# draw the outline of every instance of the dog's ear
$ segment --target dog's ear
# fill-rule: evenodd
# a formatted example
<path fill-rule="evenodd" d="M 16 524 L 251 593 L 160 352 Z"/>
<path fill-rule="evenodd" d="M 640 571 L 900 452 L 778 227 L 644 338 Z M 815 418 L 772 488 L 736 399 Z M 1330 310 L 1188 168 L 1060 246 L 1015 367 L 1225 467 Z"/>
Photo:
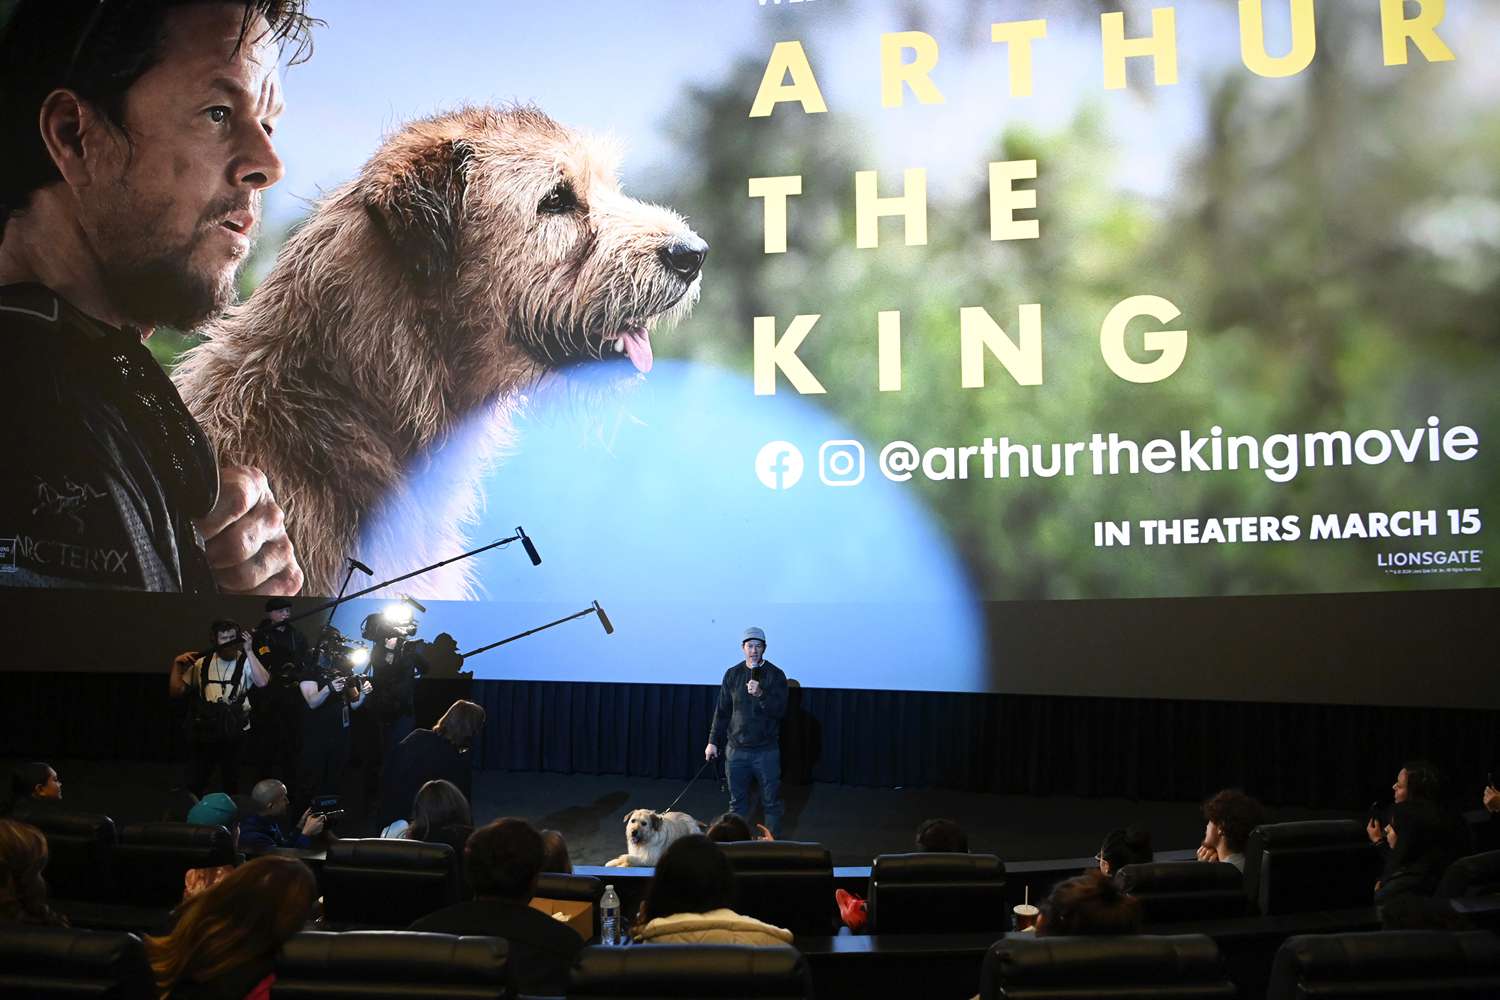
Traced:
<path fill-rule="evenodd" d="M 407 144 L 389 149 L 364 181 L 365 208 L 373 224 L 387 238 L 398 261 L 422 282 L 431 285 L 456 269 L 460 228 L 469 168 L 474 156 L 474 147 L 462 138 L 435 139 L 427 143 Z"/>
<path fill-rule="evenodd" d="M 662 827 L 663 819 L 662 815 L 658 813 L 653 813 L 651 820 L 653 829 L 658 830 Z"/>

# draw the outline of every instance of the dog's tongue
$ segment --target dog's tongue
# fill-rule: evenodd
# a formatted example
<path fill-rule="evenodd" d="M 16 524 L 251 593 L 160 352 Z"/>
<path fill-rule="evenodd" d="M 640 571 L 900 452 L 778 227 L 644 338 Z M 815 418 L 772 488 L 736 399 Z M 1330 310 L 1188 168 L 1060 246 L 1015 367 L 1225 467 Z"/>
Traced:
<path fill-rule="evenodd" d="M 623 332 L 620 336 L 625 352 L 638 372 L 647 373 L 652 369 L 654 359 L 648 332 L 643 328 L 635 328 Z"/>

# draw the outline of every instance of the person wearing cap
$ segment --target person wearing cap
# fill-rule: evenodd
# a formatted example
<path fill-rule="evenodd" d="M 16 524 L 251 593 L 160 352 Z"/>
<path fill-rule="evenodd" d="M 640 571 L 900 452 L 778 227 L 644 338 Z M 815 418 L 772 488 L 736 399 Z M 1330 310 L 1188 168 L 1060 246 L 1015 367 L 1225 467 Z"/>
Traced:
<path fill-rule="evenodd" d="M 761 628 L 753 626 L 744 630 L 741 646 L 745 659 L 728 668 L 722 680 L 704 759 L 717 758 L 723 747 L 730 793 L 730 811 L 749 818 L 749 793 L 752 782 L 759 783 L 766 824 L 774 838 L 780 838 L 783 807 L 779 793 L 781 773 L 778 729 L 787 709 L 788 687 L 786 676 L 777 666 L 764 658 L 767 637 Z"/>
<path fill-rule="evenodd" d="M 302 674 L 311 662 L 309 643 L 301 631 L 289 623 L 293 603 L 285 597 L 273 597 L 265 603 L 266 616 L 257 626 L 253 635 L 253 646 L 270 677 L 270 684 L 252 694 L 252 735 L 256 744 L 256 760 L 276 778 L 288 785 L 294 785 L 300 757 L 301 714 L 305 710 L 298 686 Z"/>
<path fill-rule="evenodd" d="M 239 835 L 239 810 L 234 800 L 227 794 L 216 792 L 203 797 L 187 814 L 186 823 L 204 826 L 220 826 L 229 831 L 237 852 Z M 234 864 L 184 870 L 183 902 L 212 887 L 234 870 Z"/>
<path fill-rule="evenodd" d="M 263 688 L 270 678 L 253 650 L 251 633 L 230 620 L 217 620 L 209 626 L 214 646 L 204 654 L 186 653 L 174 659 L 169 679 L 169 692 L 173 698 L 188 698 L 188 740 L 190 748 L 187 789 L 202 797 L 215 770 L 221 769 L 223 791 L 236 795 L 240 788 L 239 766 L 245 735 L 252 725 L 244 706 L 251 688 Z"/>

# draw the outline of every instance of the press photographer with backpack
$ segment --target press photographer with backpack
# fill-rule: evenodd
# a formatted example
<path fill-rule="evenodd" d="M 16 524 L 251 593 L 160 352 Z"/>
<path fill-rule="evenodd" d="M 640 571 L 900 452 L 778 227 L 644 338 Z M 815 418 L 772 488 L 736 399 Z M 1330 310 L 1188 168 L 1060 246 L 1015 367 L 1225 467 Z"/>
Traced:
<path fill-rule="evenodd" d="M 254 652 L 250 633 L 232 620 L 218 620 L 211 625 L 214 647 L 205 653 L 184 653 L 173 661 L 169 689 L 174 698 L 187 698 L 187 730 L 190 752 L 187 787 L 200 798 L 208 789 L 209 780 L 216 767 L 222 770 L 222 791 L 231 795 L 238 794 L 240 755 L 251 722 L 246 702 L 250 687 L 266 687 L 270 676 Z"/>

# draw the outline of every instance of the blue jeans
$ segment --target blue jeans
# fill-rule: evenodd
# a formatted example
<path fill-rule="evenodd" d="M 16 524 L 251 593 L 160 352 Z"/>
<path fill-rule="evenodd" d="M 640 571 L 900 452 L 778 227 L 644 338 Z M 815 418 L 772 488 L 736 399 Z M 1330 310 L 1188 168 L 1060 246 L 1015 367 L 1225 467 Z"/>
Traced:
<path fill-rule="evenodd" d="M 780 796 L 781 770 L 779 748 L 737 748 L 730 746 L 726 752 L 726 769 L 730 792 L 730 810 L 753 822 L 749 812 L 749 796 L 752 780 L 759 782 L 765 817 L 765 824 L 775 838 L 780 838 L 783 806 Z"/>

